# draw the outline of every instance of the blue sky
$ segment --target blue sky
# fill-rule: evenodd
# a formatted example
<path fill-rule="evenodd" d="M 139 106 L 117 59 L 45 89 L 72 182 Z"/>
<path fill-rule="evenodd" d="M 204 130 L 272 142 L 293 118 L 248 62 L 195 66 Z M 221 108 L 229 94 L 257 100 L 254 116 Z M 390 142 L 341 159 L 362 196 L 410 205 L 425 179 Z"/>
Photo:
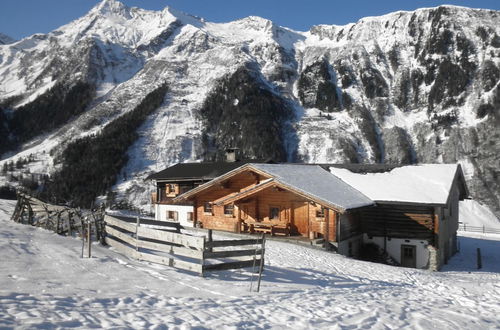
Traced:
<path fill-rule="evenodd" d="M 280 25 L 303 31 L 308 30 L 312 25 L 321 24 L 336 24 L 340 25 L 355 21 L 366 16 L 376 16 L 399 10 L 412 10 L 424 7 L 432 7 L 444 4 L 450 4 L 469 7 L 500 10 L 500 0 L 470 0 L 444 1 L 422 0 L 417 1 L 405 0 L 376 1 L 372 0 L 346 0 L 342 1 L 328 0 L 121 0 L 127 5 L 157 10 L 170 6 L 178 10 L 202 17 L 209 21 L 224 22 L 252 15 L 256 15 L 270 19 Z M 46 33 L 83 15 L 99 2 L 99 0 L 0 0 L 0 32 L 8 35 L 17 39 L 36 33 Z"/>

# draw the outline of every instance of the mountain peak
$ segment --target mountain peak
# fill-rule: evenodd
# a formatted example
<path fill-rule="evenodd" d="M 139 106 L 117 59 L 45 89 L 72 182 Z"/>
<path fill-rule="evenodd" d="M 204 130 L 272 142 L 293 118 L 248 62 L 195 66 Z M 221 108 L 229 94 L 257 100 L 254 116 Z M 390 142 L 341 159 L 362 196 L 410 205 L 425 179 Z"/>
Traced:
<path fill-rule="evenodd" d="M 130 18 L 130 8 L 125 5 L 119 1 L 115 0 L 102 0 L 99 4 L 94 7 L 91 12 L 98 13 L 102 15 L 108 16 L 113 15 L 123 16 L 129 18 Z"/>

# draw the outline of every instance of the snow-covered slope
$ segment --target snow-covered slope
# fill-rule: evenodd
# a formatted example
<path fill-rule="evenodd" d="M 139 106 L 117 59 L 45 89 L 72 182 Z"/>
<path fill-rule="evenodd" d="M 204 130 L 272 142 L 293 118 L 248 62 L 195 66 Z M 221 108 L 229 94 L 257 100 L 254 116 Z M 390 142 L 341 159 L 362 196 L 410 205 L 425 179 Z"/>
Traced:
<path fill-rule="evenodd" d="M 252 273 L 247 270 L 227 271 L 209 274 L 203 278 L 165 266 L 150 264 L 126 258 L 109 248 L 94 244 L 92 259 L 81 258 L 81 239 L 60 236 L 42 229 L 19 224 L 8 221 L 15 205 L 10 201 L 0 200 L 0 316 L 0 328 L 241 328 L 260 329 L 264 328 L 319 329 L 403 329 L 494 329 L 500 327 L 498 315 L 500 296 L 499 282 L 500 278 L 500 236 L 470 234 L 459 236 L 460 253 L 453 257 L 440 273 L 364 262 L 294 244 L 268 240 L 266 244 L 265 268 L 259 293 L 249 292 Z M 476 248 L 481 248 L 483 267 L 479 272 L 475 266 Z M 256 278 L 253 274 L 254 290 Z"/>
<path fill-rule="evenodd" d="M 461 163 L 466 170 L 469 187 L 473 196 L 500 211 L 500 175 L 498 168 L 500 141 L 498 109 L 500 105 L 500 15 L 495 11 L 446 6 L 366 18 L 344 26 L 316 26 L 306 32 L 291 31 L 263 18 L 251 17 L 227 23 L 212 23 L 168 8 L 157 12 L 127 7 L 115 0 L 105 0 L 81 18 L 45 35 L 37 34 L 9 45 L 0 46 L 0 102 L 7 114 L 31 102 L 41 102 L 41 96 L 51 88 L 69 89 L 79 82 L 86 82 L 95 92 L 84 113 L 78 113 L 58 128 L 23 142 L 22 151 L 5 154 L 8 161 L 34 154 L 39 162 L 26 166 L 38 171 L 45 163 L 45 172 L 53 172 L 53 160 L 71 140 L 100 131 L 105 124 L 134 108 L 150 92 L 163 82 L 169 84 L 169 91 L 162 106 L 148 118 L 139 130 L 140 137 L 128 152 L 129 160 L 114 188 L 121 196 L 147 208 L 148 191 L 143 180 L 148 174 L 180 161 L 196 161 L 217 154 L 226 146 L 239 147 L 247 157 L 279 156 L 283 160 L 318 162 Z"/>
<path fill-rule="evenodd" d="M 495 229 L 500 230 L 500 218 L 496 217 L 491 211 L 488 207 L 473 200 L 465 200 L 459 202 L 459 221 L 467 226 L 479 227 L 483 227 L 491 229 Z"/>

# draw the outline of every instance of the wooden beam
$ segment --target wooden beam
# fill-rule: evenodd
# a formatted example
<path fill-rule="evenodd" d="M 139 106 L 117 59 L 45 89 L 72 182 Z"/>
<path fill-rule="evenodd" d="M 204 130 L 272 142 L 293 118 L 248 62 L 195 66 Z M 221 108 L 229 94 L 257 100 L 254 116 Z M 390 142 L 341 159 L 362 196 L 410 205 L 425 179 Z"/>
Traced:
<path fill-rule="evenodd" d="M 132 233 L 135 233 L 136 229 L 136 227 L 135 223 L 133 224 L 118 219 L 108 215 L 105 215 L 104 220 L 106 224 L 114 226 L 125 230 Z"/>
<path fill-rule="evenodd" d="M 254 263 L 261 263 L 260 262 L 260 258 L 258 258 L 254 261 L 253 259 L 246 261 L 228 262 L 219 264 L 203 265 L 203 270 L 214 271 L 219 271 L 231 269 L 245 268 L 249 267 L 253 267 Z"/>
<path fill-rule="evenodd" d="M 204 258 L 208 259 L 213 258 L 223 258 L 238 257 L 247 256 L 260 255 L 261 253 L 261 249 L 248 249 L 246 250 L 237 250 L 219 251 L 213 252 L 205 251 L 203 254 Z"/>
<path fill-rule="evenodd" d="M 238 239 L 234 240 L 225 240 L 219 241 L 207 242 L 207 247 L 219 247 L 236 246 L 249 245 L 262 244 L 262 239 Z"/>
<path fill-rule="evenodd" d="M 132 258 L 137 258 L 137 252 L 135 249 L 128 246 L 112 238 L 106 236 L 105 240 L 106 244 L 107 244 L 112 247 L 118 252 Z"/>
<path fill-rule="evenodd" d="M 188 236 L 184 234 L 180 234 L 172 232 L 164 231 L 157 230 L 143 227 L 138 227 L 138 235 L 142 237 L 181 245 L 195 248 L 200 249 L 204 249 L 204 237 Z"/>
<path fill-rule="evenodd" d="M 137 259 L 165 265 L 181 269 L 199 273 L 203 271 L 202 265 L 200 264 L 184 261 L 168 257 L 151 254 L 139 252 L 137 254 Z"/>
<path fill-rule="evenodd" d="M 106 226 L 105 229 L 107 234 L 115 237 L 133 246 L 137 245 L 136 244 L 136 239 L 133 237 L 117 230 L 109 226 Z"/>

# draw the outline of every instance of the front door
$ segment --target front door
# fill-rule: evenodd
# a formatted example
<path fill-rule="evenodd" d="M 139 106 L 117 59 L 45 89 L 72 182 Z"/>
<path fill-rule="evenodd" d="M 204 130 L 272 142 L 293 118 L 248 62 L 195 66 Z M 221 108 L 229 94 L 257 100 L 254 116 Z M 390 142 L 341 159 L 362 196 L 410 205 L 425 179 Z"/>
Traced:
<path fill-rule="evenodd" d="M 401 248 L 401 266 L 405 267 L 416 268 L 416 246 L 412 245 L 402 245 Z"/>
<path fill-rule="evenodd" d="M 309 236 L 309 217 L 308 202 L 294 202 L 292 206 L 293 210 L 292 233 L 297 234 L 304 236 Z"/>

